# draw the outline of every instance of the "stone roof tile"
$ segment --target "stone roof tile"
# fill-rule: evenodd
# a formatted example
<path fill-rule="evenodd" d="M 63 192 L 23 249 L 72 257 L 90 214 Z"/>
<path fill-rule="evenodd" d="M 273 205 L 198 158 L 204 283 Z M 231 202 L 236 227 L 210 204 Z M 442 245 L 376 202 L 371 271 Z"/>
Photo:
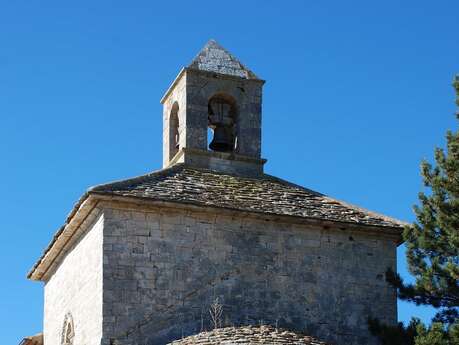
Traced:
<path fill-rule="evenodd" d="M 178 163 L 173 167 L 131 179 L 97 186 L 90 189 L 88 193 L 98 193 L 139 198 L 230 209 L 276 215 L 291 216 L 382 227 L 391 227 L 402 228 L 403 222 L 339 201 L 314 191 L 265 174 L 257 178 L 242 177 L 208 170 L 193 168 Z"/>
<path fill-rule="evenodd" d="M 184 338 L 184 339 L 174 341 L 168 345 L 218 345 L 216 344 L 224 345 L 247 344 L 254 345 L 258 344 L 281 345 L 327 345 L 327 344 L 311 337 L 292 332 L 287 330 L 277 329 L 271 326 L 261 326 L 257 327 L 247 326 L 242 327 L 229 327 L 217 329 L 209 332 L 204 332 Z"/>
<path fill-rule="evenodd" d="M 57 232 L 39 260 L 34 265 L 27 277 L 40 280 L 43 274 L 36 271 L 56 243 L 68 225 L 90 195 L 98 195 L 140 198 L 146 200 L 158 201 L 207 207 L 213 207 L 245 212 L 257 213 L 265 215 L 290 216 L 320 221 L 344 223 L 352 225 L 376 227 L 380 229 L 386 229 L 400 237 L 403 226 L 407 223 L 328 197 L 322 194 L 269 175 L 264 174 L 257 178 L 241 177 L 203 169 L 192 168 L 181 163 L 168 168 L 133 178 L 92 187 L 78 201 L 67 218 L 66 222 Z"/>
<path fill-rule="evenodd" d="M 209 40 L 203 48 L 193 60 L 188 67 L 194 69 L 240 77 L 246 79 L 259 79 L 256 75 L 242 64 L 240 61 L 214 40 Z"/>

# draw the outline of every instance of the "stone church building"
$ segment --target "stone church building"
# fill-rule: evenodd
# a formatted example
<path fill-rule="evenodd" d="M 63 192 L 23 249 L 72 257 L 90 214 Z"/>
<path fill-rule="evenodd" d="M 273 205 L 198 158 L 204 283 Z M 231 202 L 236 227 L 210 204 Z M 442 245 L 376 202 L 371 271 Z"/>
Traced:
<path fill-rule="evenodd" d="M 125 345 L 198 344 L 256 344 L 262 337 L 265 344 L 324 344 L 349 345 L 378 344 L 368 331 L 367 320 L 370 316 L 394 324 L 397 316 L 395 292 L 383 278 L 388 267 L 396 271 L 396 248 L 401 240 L 402 222 L 346 203 L 264 173 L 265 159 L 261 157 L 262 91 L 264 82 L 212 39 L 188 66 L 182 69 L 161 100 L 163 107 L 163 168 L 145 175 L 90 188 L 80 199 L 28 275 L 28 279 L 44 282 L 44 327 L 42 336 L 26 338 L 23 344 L 68 345 Z M 210 312 L 212 304 L 220 306 L 217 324 Z M 199 332 L 215 334 L 202 337 L 209 340 L 199 342 Z M 305 334 L 301 342 L 289 334 Z M 281 342 L 282 334 L 290 341 Z"/>

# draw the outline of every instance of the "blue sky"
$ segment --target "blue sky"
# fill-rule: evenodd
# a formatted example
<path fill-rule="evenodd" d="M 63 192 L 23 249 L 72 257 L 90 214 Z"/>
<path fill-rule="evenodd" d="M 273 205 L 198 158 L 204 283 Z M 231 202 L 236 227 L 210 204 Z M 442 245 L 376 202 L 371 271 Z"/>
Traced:
<path fill-rule="evenodd" d="M 42 330 L 43 284 L 26 280 L 25 274 L 39 256 L 78 198 L 89 186 L 145 173 L 161 167 L 161 107 L 158 101 L 182 66 L 188 64 L 210 37 L 215 39 L 267 82 L 264 89 L 263 116 L 263 156 L 268 159 L 267 172 L 346 201 L 408 221 L 413 221 L 412 207 L 422 186 L 418 168 L 421 158 L 432 160 L 434 146 L 443 146 L 445 130 L 456 128 L 454 94 L 451 84 L 454 74 L 459 72 L 459 37 L 457 29 L 458 1 L 234 1 L 230 3 L 179 1 L 75 1 L 18 1 L 0 3 L 0 176 L 2 195 L 0 199 L 1 264 L 0 304 L 1 344 L 17 343 L 21 337 Z M 401 303 L 398 317 L 405 322 L 413 315 L 428 320 L 433 311 Z M 399 269 L 406 278 L 405 257 L 399 248 Z"/>

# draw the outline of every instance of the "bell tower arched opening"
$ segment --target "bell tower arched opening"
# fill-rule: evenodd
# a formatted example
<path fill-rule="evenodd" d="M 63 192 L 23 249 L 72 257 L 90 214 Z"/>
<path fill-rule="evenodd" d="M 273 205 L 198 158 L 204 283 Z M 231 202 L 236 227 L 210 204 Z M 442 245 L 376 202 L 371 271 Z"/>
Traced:
<path fill-rule="evenodd" d="M 208 104 L 208 149 L 219 152 L 235 152 L 237 149 L 236 145 L 237 143 L 237 108 L 235 100 L 230 96 L 223 94 L 217 94 L 210 98 Z"/>
<path fill-rule="evenodd" d="M 180 148 L 180 133 L 179 112 L 179 106 L 177 102 L 175 102 L 172 107 L 169 117 L 169 146 L 170 158 L 172 158 L 176 155 Z"/>

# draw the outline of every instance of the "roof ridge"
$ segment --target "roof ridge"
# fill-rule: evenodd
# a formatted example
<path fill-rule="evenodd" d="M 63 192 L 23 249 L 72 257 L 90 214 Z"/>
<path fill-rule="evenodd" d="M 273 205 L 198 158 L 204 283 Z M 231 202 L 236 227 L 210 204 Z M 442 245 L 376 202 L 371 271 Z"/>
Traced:
<path fill-rule="evenodd" d="M 361 207 L 348 202 L 325 195 L 321 195 L 325 198 L 333 202 L 336 202 L 344 206 L 355 210 L 386 221 L 393 222 L 401 226 L 405 226 L 409 225 L 409 223 L 398 219 L 396 218 L 390 217 L 380 213 Z"/>
<path fill-rule="evenodd" d="M 270 180 L 271 180 L 296 188 L 298 188 L 313 194 L 317 196 L 320 196 L 325 197 L 326 195 L 303 186 L 286 180 L 269 174 L 263 174 Z"/>
<path fill-rule="evenodd" d="M 86 192 L 96 192 L 107 191 L 115 187 L 119 187 L 128 186 L 134 183 L 138 182 L 142 182 L 153 176 L 164 176 L 182 169 L 185 167 L 184 163 L 178 163 L 174 165 L 166 168 L 155 170 L 146 174 L 141 175 L 125 179 L 116 180 L 109 182 L 89 187 Z"/>
<path fill-rule="evenodd" d="M 355 210 L 361 212 L 365 213 L 374 217 L 380 218 L 387 221 L 393 222 L 400 225 L 405 226 L 410 223 L 391 217 L 385 215 L 350 203 L 321 193 L 291 182 L 272 175 L 264 174 L 271 179 L 276 180 L 284 184 L 294 187 L 299 188 L 306 191 L 322 197 L 332 202 L 336 202 L 344 206 Z"/>

